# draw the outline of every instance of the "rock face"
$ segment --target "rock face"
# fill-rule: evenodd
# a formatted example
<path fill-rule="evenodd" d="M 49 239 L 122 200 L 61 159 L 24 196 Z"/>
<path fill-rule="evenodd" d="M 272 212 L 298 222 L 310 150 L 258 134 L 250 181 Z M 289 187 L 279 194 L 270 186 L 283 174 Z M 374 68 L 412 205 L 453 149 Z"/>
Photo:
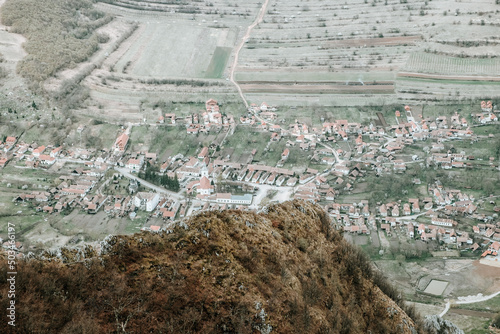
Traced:
<path fill-rule="evenodd" d="M 195 216 L 171 231 L 154 234 L 145 232 L 129 236 L 111 236 L 101 243 L 100 255 L 95 249 L 78 250 L 64 249 L 56 254 L 45 253 L 43 260 L 35 258 L 19 264 L 17 286 L 17 331 L 44 333 L 111 333 L 115 332 L 152 333 L 418 333 L 420 320 L 400 307 L 403 303 L 398 294 L 372 267 L 362 252 L 348 244 L 341 235 L 331 229 L 328 217 L 321 208 L 306 202 L 295 201 L 268 207 L 260 214 L 233 210 L 209 212 Z M 5 283 L 6 268 L 2 266 L 0 274 L 0 296 L 5 296 L 8 288 Z M 2 297 L 1 308 L 7 308 L 7 300 Z"/>
<path fill-rule="evenodd" d="M 451 322 L 447 320 L 443 320 L 442 318 L 437 315 L 433 315 L 425 317 L 424 325 L 424 329 L 430 334 L 464 334 L 464 332 Z"/>

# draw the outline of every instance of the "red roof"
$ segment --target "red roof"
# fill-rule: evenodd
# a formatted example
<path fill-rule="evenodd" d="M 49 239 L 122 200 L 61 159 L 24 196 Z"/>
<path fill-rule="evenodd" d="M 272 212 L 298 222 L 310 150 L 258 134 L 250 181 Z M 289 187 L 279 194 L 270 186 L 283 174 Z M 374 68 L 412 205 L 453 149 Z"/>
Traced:
<path fill-rule="evenodd" d="M 211 189 L 211 186 L 210 181 L 207 177 L 203 176 L 200 180 L 200 184 L 199 189 Z"/>

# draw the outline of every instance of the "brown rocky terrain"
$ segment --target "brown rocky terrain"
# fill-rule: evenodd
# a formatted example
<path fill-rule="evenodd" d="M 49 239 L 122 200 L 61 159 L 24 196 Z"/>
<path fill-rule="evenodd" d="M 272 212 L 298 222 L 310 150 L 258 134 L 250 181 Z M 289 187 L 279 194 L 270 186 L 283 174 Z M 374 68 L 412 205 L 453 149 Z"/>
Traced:
<path fill-rule="evenodd" d="M 268 207 L 261 213 L 232 210 L 208 212 L 192 217 L 172 230 L 156 234 L 144 232 L 129 236 L 109 236 L 98 248 L 64 249 L 57 253 L 48 253 L 20 262 L 17 269 L 16 294 L 16 327 L 1 325 L 11 332 L 56 333 L 344 333 L 422 333 L 419 317 L 410 309 L 406 308 L 397 291 L 374 269 L 361 251 L 348 244 L 339 233 L 331 229 L 328 217 L 320 207 L 305 202 L 295 201 Z M 6 261 L 2 261 L 0 273 L 0 304 L 4 311 L 7 307 Z"/>

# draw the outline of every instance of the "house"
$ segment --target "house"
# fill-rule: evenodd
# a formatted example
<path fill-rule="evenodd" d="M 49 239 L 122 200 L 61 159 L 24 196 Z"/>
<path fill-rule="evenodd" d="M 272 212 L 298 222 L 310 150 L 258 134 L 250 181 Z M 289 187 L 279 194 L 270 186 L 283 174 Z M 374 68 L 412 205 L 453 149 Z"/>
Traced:
<path fill-rule="evenodd" d="M 127 146 L 129 140 L 129 136 L 125 133 L 122 133 L 116 140 L 112 148 L 112 150 L 116 153 L 123 153 L 125 150 Z"/>
<path fill-rule="evenodd" d="M 1 168 L 5 167 L 8 161 L 8 158 L 4 157 L 1 157 L 0 160 L 0 168 Z"/>
<path fill-rule="evenodd" d="M 349 167 L 346 166 L 341 164 L 338 164 L 334 166 L 334 170 L 341 173 L 345 175 L 348 175 L 350 171 Z"/>
<path fill-rule="evenodd" d="M 291 187 L 295 186 L 298 180 L 296 179 L 298 178 L 293 177 L 291 179 L 290 177 L 288 181 L 287 182 L 287 186 L 291 186 Z"/>
<path fill-rule="evenodd" d="M 213 99 L 208 99 L 205 104 L 206 110 L 208 112 L 219 112 L 219 107 L 217 101 Z"/>
<path fill-rule="evenodd" d="M 144 162 L 144 158 L 145 157 L 141 156 L 140 157 L 136 159 L 134 158 L 130 158 L 127 162 L 125 166 L 127 168 L 133 170 L 140 170 Z"/>
<path fill-rule="evenodd" d="M 186 129 L 187 134 L 191 134 L 196 135 L 199 133 L 200 129 L 200 125 L 198 124 L 189 124 L 187 128 Z"/>
<path fill-rule="evenodd" d="M 285 148 L 281 156 L 281 159 L 285 161 L 286 161 L 287 158 L 288 160 L 289 154 L 290 152 L 288 148 Z"/>
<path fill-rule="evenodd" d="M 500 243 L 497 241 L 493 242 L 489 247 L 488 250 L 492 251 L 490 252 L 494 252 L 498 253 L 500 249 Z"/>
<path fill-rule="evenodd" d="M 33 149 L 33 156 L 38 158 L 44 151 L 46 147 L 42 145 L 42 146 L 37 147 L 34 151 Z"/>
<path fill-rule="evenodd" d="M 250 205 L 252 202 L 253 197 L 251 194 L 237 195 L 233 195 L 229 193 L 217 193 L 215 197 L 215 201 L 218 203 L 231 204 Z"/>
<path fill-rule="evenodd" d="M 411 214 L 411 212 L 410 205 L 407 203 L 406 202 L 403 206 L 403 215 L 407 215 L 406 216 Z"/>
<path fill-rule="evenodd" d="M 380 215 L 383 217 L 386 217 L 388 213 L 387 208 L 385 204 L 382 204 L 379 208 Z"/>
<path fill-rule="evenodd" d="M 171 124 L 175 124 L 176 122 L 176 114 L 174 113 L 166 113 L 165 116 L 165 121 L 170 121 Z"/>
<path fill-rule="evenodd" d="M 208 155 L 208 147 L 203 147 L 199 154 L 198 155 L 198 159 L 202 159 L 202 160 L 206 158 Z"/>
<path fill-rule="evenodd" d="M 413 223 L 410 222 L 407 226 L 408 234 L 409 238 L 413 239 L 414 237 L 414 227 Z"/>
<path fill-rule="evenodd" d="M 145 211 L 150 212 L 154 210 L 158 204 L 160 199 L 160 195 L 156 193 L 138 192 L 134 198 L 134 204 L 135 206 L 145 210 Z"/>
<path fill-rule="evenodd" d="M 39 159 L 41 163 L 46 165 L 50 165 L 54 164 L 56 159 L 53 157 L 49 155 L 43 154 L 42 153 L 39 157 Z"/>
<path fill-rule="evenodd" d="M 5 141 L 6 146 L 10 147 L 9 148 L 14 146 L 17 140 L 16 137 L 8 136 Z"/>
<path fill-rule="evenodd" d="M 433 217 L 431 221 L 432 224 L 440 226 L 451 227 L 458 225 L 459 224 L 455 221 L 450 219 L 445 219 L 434 217 Z"/>
<path fill-rule="evenodd" d="M 56 158 L 60 153 L 62 149 L 62 146 L 60 146 L 58 147 L 53 149 L 50 153 L 50 157 Z"/>

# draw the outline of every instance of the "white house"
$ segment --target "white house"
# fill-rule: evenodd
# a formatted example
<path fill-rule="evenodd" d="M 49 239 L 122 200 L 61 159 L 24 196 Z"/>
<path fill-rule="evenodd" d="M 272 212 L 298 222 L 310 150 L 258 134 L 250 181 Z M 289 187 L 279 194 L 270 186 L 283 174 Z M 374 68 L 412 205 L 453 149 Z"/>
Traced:
<path fill-rule="evenodd" d="M 230 204 L 236 204 L 251 205 L 253 196 L 251 194 L 239 195 L 233 195 L 229 193 L 217 193 L 216 196 L 216 201 L 217 203 Z"/>
<path fill-rule="evenodd" d="M 153 193 L 139 192 L 134 198 L 134 205 L 149 212 L 153 211 L 155 209 L 159 202 L 160 198 L 159 194 L 155 193 Z"/>

